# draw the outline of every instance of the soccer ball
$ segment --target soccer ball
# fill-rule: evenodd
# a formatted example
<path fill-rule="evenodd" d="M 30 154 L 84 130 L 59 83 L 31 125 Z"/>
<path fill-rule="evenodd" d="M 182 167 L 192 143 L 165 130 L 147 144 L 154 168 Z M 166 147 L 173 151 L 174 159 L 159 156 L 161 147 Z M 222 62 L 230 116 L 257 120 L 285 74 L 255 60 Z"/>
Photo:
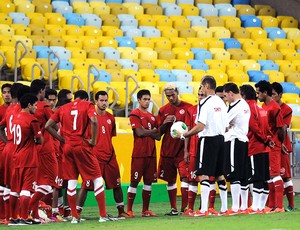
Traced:
<path fill-rule="evenodd" d="M 178 122 L 174 122 L 172 126 L 171 125 L 170 133 L 173 138 L 178 134 L 180 135 L 186 133 L 188 131 L 188 127 L 187 126 L 184 122 L 180 121 L 176 121 Z"/>

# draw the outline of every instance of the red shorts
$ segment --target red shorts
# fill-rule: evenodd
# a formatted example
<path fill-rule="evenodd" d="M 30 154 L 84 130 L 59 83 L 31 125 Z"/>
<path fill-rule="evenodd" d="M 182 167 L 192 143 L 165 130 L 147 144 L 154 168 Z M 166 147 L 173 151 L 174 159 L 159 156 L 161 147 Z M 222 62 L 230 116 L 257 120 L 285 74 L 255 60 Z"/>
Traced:
<path fill-rule="evenodd" d="M 284 178 L 291 178 L 292 176 L 291 172 L 290 155 L 288 154 L 281 154 L 281 177 Z"/>
<path fill-rule="evenodd" d="M 101 173 L 97 158 L 93 153 L 90 145 L 85 141 L 83 139 L 81 144 L 74 146 L 68 144 L 64 144 L 63 149 L 63 179 L 68 180 L 78 180 L 79 173 L 84 180 L 92 180 L 101 177 Z"/>
<path fill-rule="evenodd" d="M 270 166 L 270 176 L 273 177 L 278 176 L 282 173 L 280 173 L 281 165 L 281 158 L 282 152 L 281 154 L 281 149 L 274 147 L 269 154 Z"/>
<path fill-rule="evenodd" d="M 13 151 L 15 147 L 12 141 L 8 141 L 4 148 L 2 153 L 3 157 L 4 176 L 4 184 L 7 185 L 11 185 L 11 181 L 12 173 L 14 167 L 13 166 Z"/>
<path fill-rule="evenodd" d="M 35 182 L 36 176 L 37 168 L 14 168 L 12 176 L 11 191 L 14 192 L 20 193 L 22 189 L 23 190 L 27 190 L 33 192 L 35 191 L 36 180 Z"/>
<path fill-rule="evenodd" d="M 118 164 L 115 154 L 112 159 L 108 162 L 99 162 L 101 171 L 102 172 L 102 176 L 105 182 L 106 189 L 112 189 L 121 187 L 120 177 L 120 173 Z M 91 180 L 87 181 L 83 181 L 82 183 L 82 187 L 81 188 L 92 191 L 94 188 L 93 181 L 89 181 Z"/>
<path fill-rule="evenodd" d="M 40 152 L 39 155 L 39 166 L 37 169 L 37 184 L 40 185 L 48 185 L 57 187 L 57 183 L 56 182 L 58 175 L 58 164 L 57 159 L 55 153 L 45 152 Z"/>
<path fill-rule="evenodd" d="M 144 184 L 150 184 L 156 182 L 157 182 L 157 176 L 156 161 L 156 157 L 149 157 L 137 158 L 133 157 L 131 161 L 131 182 L 140 182 L 142 177 L 143 177 L 143 180 Z"/>
<path fill-rule="evenodd" d="M 167 157 L 160 157 L 159 165 L 158 168 L 159 178 L 170 183 L 174 183 L 176 182 L 177 174 L 177 168 L 179 173 L 180 179 L 181 180 L 188 177 L 188 164 L 184 161 L 183 157 L 177 157 L 173 158 Z"/>
<path fill-rule="evenodd" d="M 199 182 L 199 178 L 196 174 L 197 171 L 196 166 L 197 163 L 196 156 L 190 156 L 190 161 L 188 165 L 188 181 L 191 182 Z"/>

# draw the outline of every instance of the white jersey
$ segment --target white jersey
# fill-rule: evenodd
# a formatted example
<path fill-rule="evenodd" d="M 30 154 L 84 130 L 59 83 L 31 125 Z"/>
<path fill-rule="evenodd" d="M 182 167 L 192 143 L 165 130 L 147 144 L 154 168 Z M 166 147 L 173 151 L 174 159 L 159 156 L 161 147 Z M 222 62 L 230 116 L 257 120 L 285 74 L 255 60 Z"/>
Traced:
<path fill-rule="evenodd" d="M 248 104 L 245 100 L 241 98 L 231 103 L 228 107 L 227 115 L 227 119 L 229 123 L 229 128 L 228 132 L 225 133 L 224 138 L 225 136 L 225 141 L 231 141 L 237 138 L 239 140 L 244 142 L 248 141 L 247 132 L 248 134 L 249 128 L 249 123 L 251 112 Z"/>
<path fill-rule="evenodd" d="M 226 112 L 227 110 L 226 106 L 221 98 L 216 95 L 211 95 L 201 100 L 199 108 L 198 115 L 195 122 L 197 123 L 200 122 L 205 125 L 205 126 L 202 132 L 198 133 L 199 138 L 200 137 L 205 136 L 213 136 L 224 135 L 225 133 L 226 126 L 227 122 L 227 116 Z"/>

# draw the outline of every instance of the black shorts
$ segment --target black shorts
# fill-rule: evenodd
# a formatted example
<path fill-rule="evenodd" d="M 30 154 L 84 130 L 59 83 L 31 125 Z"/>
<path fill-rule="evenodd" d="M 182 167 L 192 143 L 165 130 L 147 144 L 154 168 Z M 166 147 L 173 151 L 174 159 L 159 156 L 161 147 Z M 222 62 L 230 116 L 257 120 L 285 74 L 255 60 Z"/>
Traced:
<path fill-rule="evenodd" d="M 248 181 L 249 183 L 258 182 L 264 182 L 269 180 L 270 179 L 269 160 L 269 153 L 261 153 L 249 157 L 250 159 L 249 164 L 248 177 Z"/>
<path fill-rule="evenodd" d="M 232 182 L 237 180 L 239 181 L 243 181 L 247 178 L 248 152 L 248 142 L 244 142 L 237 140 L 239 139 L 235 139 L 232 141 L 225 142 L 224 159 L 224 167 L 225 177 L 227 181 Z"/>
<path fill-rule="evenodd" d="M 222 135 L 217 135 L 219 136 L 207 137 L 201 137 L 199 140 L 198 144 L 197 165 L 197 170 L 196 175 L 204 175 L 217 177 L 223 175 L 224 175 L 223 170 L 224 148 L 224 136 Z"/>

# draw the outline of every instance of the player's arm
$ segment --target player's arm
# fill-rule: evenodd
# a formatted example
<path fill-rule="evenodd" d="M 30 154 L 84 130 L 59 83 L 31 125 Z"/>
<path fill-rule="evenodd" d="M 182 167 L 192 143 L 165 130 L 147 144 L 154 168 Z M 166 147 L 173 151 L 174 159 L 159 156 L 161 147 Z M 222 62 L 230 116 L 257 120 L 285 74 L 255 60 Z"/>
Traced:
<path fill-rule="evenodd" d="M 282 143 L 283 143 L 285 136 L 284 125 L 285 125 L 282 114 L 281 110 L 280 109 L 276 112 L 275 119 L 278 130 L 277 137 L 278 135 L 278 140 Z"/>
<path fill-rule="evenodd" d="M 95 146 L 96 144 L 97 138 L 96 140 L 97 136 L 98 122 L 98 121 L 96 116 L 92 116 L 91 118 L 90 116 L 91 126 L 91 140 L 89 141 L 90 145 Z"/>
<path fill-rule="evenodd" d="M 199 133 L 200 132 L 205 128 L 205 125 L 203 123 L 199 122 L 194 127 L 186 133 L 181 135 L 182 136 L 178 136 L 180 137 L 178 138 L 185 139 Z"/>
<path fill-rule="evenodd" d="M 43 142 L 42 132 L 41 132 L 38 121 L 37 120 L 33 120 L 31 123 L 31 125 L 34 135 L 36 145 L 37 144 L 42 144 Z"/>
<path fill-rule="evenodd" d="M 267 146 L 270 140 L 270 135 L 269 137 L 261 131 L 260 123 L 258 119 L 258 115 L 253 113 L 251 113 L 249 123 L 249 131 L 251 131 L 255 137 L 255 138 L 261 142 L 266 144 Z"/>
<path fill-rule="evenodd" d="M 55 128 L 55 127 L 57 124 L 54 120 L 50 118 L 47 122 L 45 126 L 45 129 L 56 139 L 60 141 L 60 143 L 64 144 L 65 143 L 65 139 L 57 133 L 56 129 Z"/>
<path fill-rule="evenodd" d="M 160 140 L 161 135 L 160 135 L 159 131 L 155 128 L 150 130 L 146 129 L 143 127 L 138 127 L 140 128 L 135 128 L 134 130 L 135 134 L 139 137 L 148 137 L 148 136 L 154 139 L 159 140 Z"/>
<path fill-rule="evenodd" d="M 5 143 L 7 143 L 7 139 L 5 131 L 6 126 L 1 124 L 0 125 L 0 139 Z"/>
<path fill-rule="evenodd" d="M 166 132 L 167 126 L 171 123 L 175 121 L 176 117 L 173 115 L 169 115 L 162 121 L 164 122 L 158 122 L 161 124 L 158 129 L 161 135 L 162 135 Z M 159 121 L 162 119 L 160 118 L 164 116 L 159 113 L 158 118 L 157 116 L 158 120 Z"/>
<path fill-rule="evenodd" d="M 190 155 L 189 151 L 190 143 L 190 138 L 187 137 L 184 141 L 184 161 L 187 163 L 189 163 L 190 159 L 189 161 L 189 155 Z M 190 129 L 190 127 L 187 128 Z"/>

